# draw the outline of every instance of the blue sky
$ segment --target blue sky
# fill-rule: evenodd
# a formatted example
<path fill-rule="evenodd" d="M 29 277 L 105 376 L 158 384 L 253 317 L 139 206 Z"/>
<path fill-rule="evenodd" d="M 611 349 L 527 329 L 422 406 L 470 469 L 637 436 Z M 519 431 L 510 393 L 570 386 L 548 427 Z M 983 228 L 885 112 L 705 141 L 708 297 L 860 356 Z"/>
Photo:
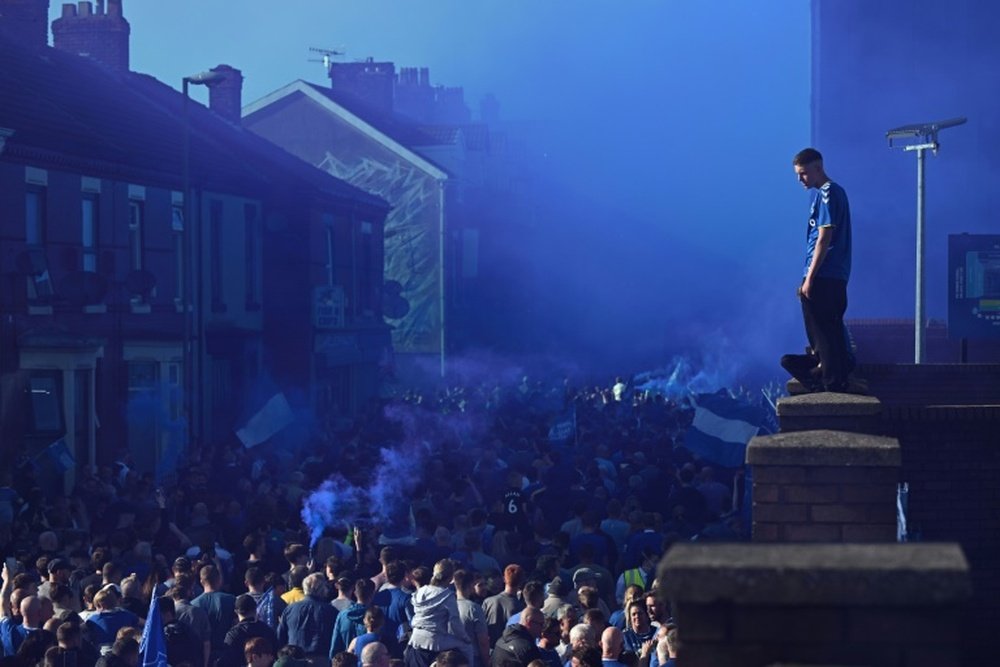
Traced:
<path fill-rule="evenodd" d="M 298 78 L 324 84 L 325 72 L 308 47 L 344 48 L 348 60 L 371 57 L 404 66 L 429 66 L 432 83 L 466 87 L 466 101 L 476 113 L 480 97 L 490 91 L 500 100 L 502 119 L 541 123 L 553 179 L 617 212 L 615 218 L 552 220 L 553 233 L 571 235 L 575 225 L 610 226 L 608 266 L 585 267 L 578 277 L 578 291 L 588 294 L 595 271 L 616 272 L 611 257 L 627 256 L 638 237 L 644 266 L 612 293 L 637 289 L 635 300 L 617 304 L 634 312 L 682 285 L 690 304 L 724 293 L 737 307 L 705 316 L 705 325 L 745 331 L 764 312 L 798 340 L 802 335 L 793 291 L 801 271 L 802 222 L 808 200 L 791 173 L 790 157 L 809 142 L 810 8 L 806 0 L 288 0 L 124 0 L 124 13 L 131 25 L 131 67 L 179 88 L 182 77 L 225 63 L 244 71 L 244 104 Z M 690 320 L 696 313 L 649 316 L 629 315 L 629 328 L 661 335 L 671 320 Z M 758 331 L 760 354 L 769 359 L 780 351 L 770 329 Z M 60 3 L 52 3 L 53 19 L 59 15 Z"/>

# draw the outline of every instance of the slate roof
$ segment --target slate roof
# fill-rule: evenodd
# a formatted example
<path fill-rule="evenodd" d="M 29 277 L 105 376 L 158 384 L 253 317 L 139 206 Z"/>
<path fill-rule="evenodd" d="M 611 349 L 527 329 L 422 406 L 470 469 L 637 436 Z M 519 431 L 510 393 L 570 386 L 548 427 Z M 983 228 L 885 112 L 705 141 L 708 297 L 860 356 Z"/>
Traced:
<path fill-rule="evenodd" d="M 183 167 L 183 94 L 146 74 L 116 73 L 93 61 L 48 47 L 29 48 L 0 32 L 0 125 L 16 132 L 7 140 L 3 158 L 53 168 L 61 167 L 89 175 L 181 188 Z M 387 211 L 388 203 L 316 168 L 257 135 L 224 119 L 192 99 L 188 104 L 191 133 L 191 182 L 197 187 L 257 197 L 267 193 L 312 196 L 339 203 Z"/>

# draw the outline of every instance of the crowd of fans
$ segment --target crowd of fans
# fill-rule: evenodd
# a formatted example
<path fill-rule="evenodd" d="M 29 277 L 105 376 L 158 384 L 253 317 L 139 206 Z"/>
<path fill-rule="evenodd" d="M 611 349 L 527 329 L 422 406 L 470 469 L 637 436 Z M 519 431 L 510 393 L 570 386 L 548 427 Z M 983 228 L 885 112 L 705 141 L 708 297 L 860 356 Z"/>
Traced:
<path fill-rule="evenodd" d="M 619 378 L 611 386 L 576 390 L 567 382 L 551 387 L 526 379 L 511 386 L 487 385 L 408 393 L 390 402 L 394 410 L 436 416 L 438 425 L 459 416 L 464 428 L 434 430 L 406 470 L 408 495 L 395 498 L 395 526 L 368 515 L 345 518 L 317 533 L 302 522 L 303 498 L 334 472 L 358 487 L 371 483 L 380 464 L 379 447 L 413 436 L 381 406 L 360 418 L 351 433 L 300 448 L 292 462 L 273 448 L 227 447 L 192 453 L 168 485 L 157 486 L 151 474 L 137 474 L 127 453 L 95 472 L 77 470 L 72 493 L 62 495 L 38 488 L 29 466 L 0 473 L 0 551 L 6 553 L 0 597 L 0 667 L 137 667 L 143 628 L 155 613 L 166 656 L 143 655 L 143 662 L 176 667 L 317 667 L 386 667 L 398 661 L 406 667 L 670 667 L 677 652 L 679 630 L 657 589 L 656 564 L 677 539 L 738 539 L 743 530 L 732 499 L 740 497 L 741 480 L 696 461 L 681 445 L 693 412 L 687 404 L 633 389 Z"/>

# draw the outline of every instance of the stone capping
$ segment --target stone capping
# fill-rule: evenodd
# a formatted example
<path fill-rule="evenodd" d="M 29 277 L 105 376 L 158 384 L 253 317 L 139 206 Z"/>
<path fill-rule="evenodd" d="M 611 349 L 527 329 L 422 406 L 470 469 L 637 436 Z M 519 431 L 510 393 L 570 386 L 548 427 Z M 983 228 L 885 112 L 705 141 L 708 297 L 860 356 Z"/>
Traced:
<path fill-rule="evenodd" d="M 687 603 L 710 604 L 721 602 L 768 606 L 803 605 L 813 607 L 828 605 L 860 607 L 885 607 L 960 604 L 968 599 L 972 592 L 968 563 L 960 546 L 953 543 L 855 544 L 700 544 L 686 543 L 673 546 L 660 563 L 658 573 L 669 599 Z"/>
<path fill-rule="evenodd" d="M 899 442 L 896 438 L 832 430 L 807 430 L 752 437 L 747 449 L 746 463 L 756 466 L 844 466 L 897 467 L 901 466 L 901 450 Z"/>
<path fill-rule="evenodd" d="M 861 417 L 876 416 L 882 413 L 882 405 L 878 398 L 871 396 L 830 392 L 818 392 L 794 396 L 782 397 L 777 401 L 776 412 L 779 417 Z"/>

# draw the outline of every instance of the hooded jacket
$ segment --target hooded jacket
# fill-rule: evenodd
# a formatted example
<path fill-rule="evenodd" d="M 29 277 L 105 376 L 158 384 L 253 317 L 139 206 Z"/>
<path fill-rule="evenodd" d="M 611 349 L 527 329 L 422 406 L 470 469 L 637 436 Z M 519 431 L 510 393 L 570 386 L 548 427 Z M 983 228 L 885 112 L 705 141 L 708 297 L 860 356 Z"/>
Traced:
<path fill-rule="evenodd" d="M 527 629 L 519 624 L 506 626 L 503 634 L 496 644 L 492 654 L 492 667 L 522 667 L 532 661 L 543 657 L 541 651 L 537 646 L 535 640 Z"/>
<path fill-rule="evenodd" d="M 452 589 L 431 585 L 426 585 L 417 590 L 412 597 L 413 610 L 412 629 L 410 645 L 416 648 L 438 652 L 450 649 L 459 649 L 464 651 L 470 641 L 460 617 L 456 595 Z"/>
<path fill-rule="evenodd" d="M 364 617 L 369 607 L 358 603 L 354 603 L 346 609 L 338 614 L 334 625 L 331 639 L 329 656 L 331 660 L 338 652 L 346 651 L 351 641 L 358 636 L 366 632 L 363 622 Z"/>

